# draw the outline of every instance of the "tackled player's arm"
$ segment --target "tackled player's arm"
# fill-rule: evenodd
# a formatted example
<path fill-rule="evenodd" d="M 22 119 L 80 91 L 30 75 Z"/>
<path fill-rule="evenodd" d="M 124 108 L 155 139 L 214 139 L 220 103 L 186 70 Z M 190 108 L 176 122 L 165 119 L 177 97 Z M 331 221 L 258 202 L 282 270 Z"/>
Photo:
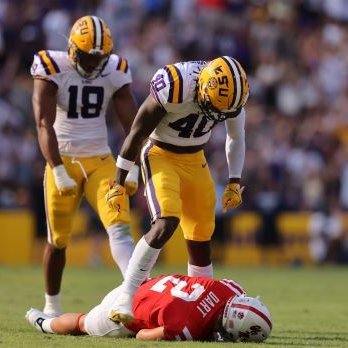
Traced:
<path fill-rule="evenodd" d="M 120 157 L 134 162 L 136 159 L 142 145 L 159 123 L 166 113 L 165 109 L 150 95 L 149 95 L 140 107 L 135 118 L 130 131 L 124 142 L 120 152 Z M 121 169 L 117 171 L 116 182 L 117 183 L 123 186 L 127 175 L 128 171 Z"/>
<path fill-rule="evenodd" d="M 136 339 L 145 340 L 163 340 L 165 339 L 164 328 L 163 326 L 152 329 L 143 329 L 138 332 L 136 336 Z"/>
<path fill-rule="evenodd" d="M 62 164 L 62 160 L 59 153 L 57 138 L 53 126 L 56 116 L 57 90 L 57 86 L 52 82 L 43 79 L 35 78 L 34 81 L 34 87 L 33 91 L 32 102 L 36 125 L 38 136 L 38 140 L 42 154 L 50 166 L 52 168 Z"/>

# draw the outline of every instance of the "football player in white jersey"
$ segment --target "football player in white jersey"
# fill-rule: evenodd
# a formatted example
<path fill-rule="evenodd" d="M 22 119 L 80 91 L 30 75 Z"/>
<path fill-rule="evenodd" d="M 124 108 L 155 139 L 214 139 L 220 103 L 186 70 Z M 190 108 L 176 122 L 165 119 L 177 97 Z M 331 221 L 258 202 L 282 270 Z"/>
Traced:
<path fill-rule="evenodd" d="M 161 249 L 180 224 L 187 246 L 189 256 L 188 275 L 212 277 L 213 273 L 210 252 L 210 240 L 214 230 L 215 212 L 215 187 L 203 151 L 203 146 L 209 139 L 213 127 L 219 122 L 225 121 L 227 134 L 226 141 L 226 153 L 228 165 L 229 180 L 222 198 L 223 211 L 236 207 L 242 203 L 240 182 L 245 156 L 245 113 L 244 106 L 250 93 L 245 72 L 239 62 L 228 56 L 222 56 L 209 62 L 185 62 L 167 66 L 157 71 L 151 82 L 151 92 L 138 111 L 130 132 L 125 141 L 117 161 L 118 170 L 115 184 L 107 194 L 107 202 L 118 212 L 126 203 L 126 190 L 124 186 L 127 173 L 132 168 L 144 139 L 150 138 L 141 151 L 142 174 L 145 184 L 145 192 L 152 219 L 151 229 L 138 243 L 130 261 L 122 287 L 123 292 L 110 311 L 110 318 L 115 321 L 127 322 L 133 319 L 131 303 L 134 292 L 149 274 L 156 261 Z"/>
<path fill-rule="evenodd" d="M 124 275 L 134 247 L 130 233 L 129 218 L 129 196 L 136 192 L 138 183 L 138 168 L 130 172 L 126 181 L 127 193 L 126 201 L 117 215 L 106 203 L 105 196 L 109 188 L 109 180 L 114 180 L 116 175 L 116 167 L 114 158 L 108 145 L 105 115 L 109 102 L 111 102 L 127 135 L 138 108 L 130 88 L 132 80 L 131 73 L 126 60 L 112 53 L 113 43 L 110 31 L 103 20 L 95 16 L 85 16 L 76 21 L 71 30 L 69 39 L 68 52 L 58 51 L 41 51 L 36 54 L 31 69 L 31 73 L 34 79 L 34 87 L 32 100 L 40 147 L 43 155 L 47 162 L 44 180 L 45 201 L 48 235 L 43 261 L 45 277 L 45 301 L 44 313 L 55 316 L 61 313 L 60 294 L 62 276 L 66 261 L 66 248 L 69 241 L 74 214 L 84 196 L 98 214 L 108 234 L 112 256 Z"/>

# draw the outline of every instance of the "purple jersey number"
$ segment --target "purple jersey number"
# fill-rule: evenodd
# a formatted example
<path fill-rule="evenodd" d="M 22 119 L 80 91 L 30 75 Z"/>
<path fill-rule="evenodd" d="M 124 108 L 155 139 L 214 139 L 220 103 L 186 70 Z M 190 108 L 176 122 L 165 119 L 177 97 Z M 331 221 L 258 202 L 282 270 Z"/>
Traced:
<path fill-rule="evenodd" d="M 152 80 L 152 84 L 156 92 L 158 92 L 164 88 L 166 87 L 166 85 L 164 80 L 164 76 L 163 74 L 159 74 Z"/>

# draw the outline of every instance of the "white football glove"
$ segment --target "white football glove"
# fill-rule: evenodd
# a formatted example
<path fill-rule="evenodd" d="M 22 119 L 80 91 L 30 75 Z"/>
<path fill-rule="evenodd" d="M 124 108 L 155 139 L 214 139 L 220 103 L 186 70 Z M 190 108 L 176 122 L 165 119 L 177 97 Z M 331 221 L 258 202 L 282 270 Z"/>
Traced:
<path fill-rule="evenodd" d="M 133 165 L 133 166 L 129 172 L 128 173 L 125 182 L 126 193 L 130 196 L 134 195 L 137 192 L 138 188 L 139 168 L 139 166 L 137 165 Z"/>
<path fill-rule="evenodd" d="M 77 184 L 68 174 L 63 164 L 57 166 L 52 169 L 56 186 L 61 196 L 75 196 L 77 193 Z"/>

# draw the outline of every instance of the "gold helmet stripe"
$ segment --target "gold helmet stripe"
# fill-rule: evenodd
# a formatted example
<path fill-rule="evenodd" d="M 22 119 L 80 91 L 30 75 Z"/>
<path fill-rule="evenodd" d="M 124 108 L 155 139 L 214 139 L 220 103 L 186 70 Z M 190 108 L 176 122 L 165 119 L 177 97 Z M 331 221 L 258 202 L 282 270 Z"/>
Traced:
<path fill-rule="evenodd" d="M 170 86 L 168 98 L 168 102 L 173 103 L 181 103 L 183 100 L 183 81 L 182 76 L 179 70 L 173 65 L 168 65 L 163 68 L 167 72 L 170 84 Z"/>
<path fill-rule="evenodd" d="M 104 33 L 105 33 L 104 29 L 104 25 L 103 21 L 99 18 L 98 18 L 100 23 L 101 33 L 101 48 L 103 51 L 103 53 L 105 53 L 104 50 Z"/>
<path fill-rule="evenodd" d="M 243 102 L 244 98 L 245 100 L 245 95 L 247 91 L 246 90 L 246 82 L 245 78 L 242 77 L 246 75 L 245 74 L 244 71 L 239 62 L 233 58 L 232 59 L 236 65 L 237 69 L 238 69 L 241 85 L 241 96 L 240 101 L 237 105 L 237 108 L 239 108 Z"/>
<path fill-rule="evenodd" d="M 235 83 L 234 90 L 234 97 L 232 101 L 233 104 L 230 106 L 234 109 L 236 109 L 239 104 L 240 104 L 242 95 L 242 80 L 239 68 L 236 64 L 231 58 L 227 56 L 224 56 L 222 57 L 230 69 L 231 73 L 232 76 Z"/>
<path fill-rule="evenodd" d="M 40 60 L 44 68 L 47 75 L 55 74 L 60 72 L 60 70 L 58 66 L 54 60 L 53 60 L 48 51 L 41 50 L 43 51 L 39 51 L 38 54 L 40 58 Z"/>
<path fill-rule="evenodd" d="M 96 25 L 95 21 L 94 21 L 92 16 L 90 17 L 89 17 L 92 23 L 93 29 L 93 42 L 92 49 L 95 49 L 96 45 Z"/>
<path fill-rule="evenodd" d="M 233 104 L 234 105 L 236 98 L 237 91 L 236 90 L 236 86 L 237 82 L 236 81 L 236 77 L 234 73 L 233 74 L 233 69 L 231 65 L 229 60 L 225 59 L 228 57 L 223 56 L 222 58 L 227 65 L 230 71 L 233 81 L 233 86 L 232 86 L 228 88 L 233 88 L 233 94 L 232 99 L 228 107 L 231 108 Z"/>
<path fill-rule="evenodd" d="M 101 21 L 98 17 L 94 16 L 91 16 L 94 31 L 93 48 L 96 49 L 102 50 L 103 48 L 103 26 Z"/>
<path fill-rule="evenodd" d="M 240 104 L 239 102 L 238 107 L 243 106 L 244 106 L 249 94 L 249 89 L 247 79 L 244 71 L 241 65 L 238 61 L 233 58 L 232 58 L 233 60 L 236 64 L 240 74 L 242 88 L 241 89 L 242 94 Z"/>

